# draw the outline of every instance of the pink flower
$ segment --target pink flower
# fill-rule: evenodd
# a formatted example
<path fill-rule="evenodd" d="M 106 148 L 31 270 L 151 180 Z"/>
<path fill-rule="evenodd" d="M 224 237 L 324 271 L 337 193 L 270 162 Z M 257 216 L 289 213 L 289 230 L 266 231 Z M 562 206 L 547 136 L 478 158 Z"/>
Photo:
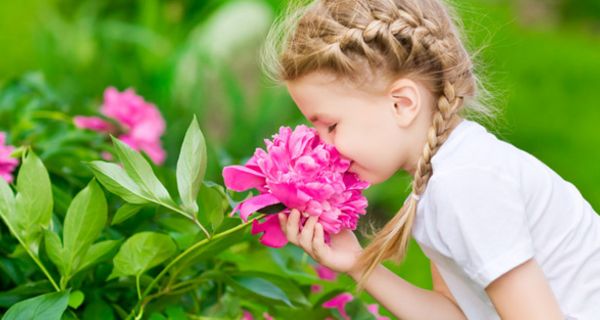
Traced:
<path fill-rule="evenodd" d="M 345 310 L 346 304 L 354 299 L 353 295 L 349 293 L 342 293 L 325 302 L 321 305 L 325 308 L 337 308 L 343 318 L 348 320 L 351 319 Z M 389 320 L 389 318 L 384 316 L 380 316 L 378 309 L 378 304 L 371 304 L 367 306 L 367 310 L 376 317 L 377 320 Z"/>
<path fill-rule="evenodd" d="M 331 281 L 335 281 L 338 275 L 338 273 L 320 264 L 316 264 L 318 265 L 313 265 L 313 267 L 317 273 L 320 279 Z"/>
<path fill-rule="evenodd" d="M 275 320 L 275 318 L 271 316 L 271 315 L 266 312 L 263 312 L 263 316 L 264 320 Z"/>
<path fill-rule="evenodd" d="M 312 266 L 315 270 L 319 278 L 324 280 L 331 281 L 335 281 L 337 278 L 338 273 L 320 264 L 316 264 Z M 317 284 L 313 284 L 312 286 L 311 284 L 311 293 L 316 293 L 321 292 L 323 288 L 321 285 Z"/>
<path fill-rule="evenodd" d="M 273 135 L 273 141 L 265 139 L 266 149 L 256 148 L 255 153 L 244 166 L 234 165 L 223 168 L 224 183 L 228 188 L 238 192 L 254 188 L 258 190 L 260 194 L 237 204 L 232 213 L 239 211 L 242 220 L 246 221 L 251 214 L 267 206 L 282 203 L 286 208 L 281 211 L 287 214 L 294 208 L 305 214 L 301 219 L 301 227 L 309 216 L 317 216 L 325 231 L 325 241 L 329 243 L 329 235 L 337 233 L 344 227 L 355 231 L 359 215 L 366 214 L 367 199 L 360 193 L 370 185 L 366 182 L 361 181 L 356 174 L 348 171 L 350 160 L 344 158 L 334 147 L 323 142 L 319 137 L 315 129 L 300 124 L 294 131 L 288 127 L 280 127 L 278 134 Z M 282 247 L 288 242 L 280 227 L 277 215 L 269 215 L 263 222 L 253 221 L 252 234 L 263 232 L 260 241 L 267 246 Z"/>
<path fill-rule="evenodd" d="M 321 305 L 325 308 L 337 308 L 337 309 L 344 319 L 349 320 L 350 318 L 346 312 L 345 309 L 345 305 L 350 301 L 354 299 L 353 295 L 349 293 L 342 293 L 325 302 Z"/>
<path fill-rule="evenodd" d="M 13 151 L 14 147 L 10 145 L 5 145 L 6 138 L 6 134 L 4 132 L 0 132 L 0 177 L 9 183 L 13 183 L 13 178 L 12 173 L 19 163 L 18 159 L 10 157 L 10 155 Z"/>
<path fill-rule="evenodd" d="M 100 132 L 104 132 L 109 133 L 115 130 L 112 125 L 101 118 L 97 117 L 75 116 L 73 120 L 75 125 L 80 128 L 88 129 Z"/>
<path fill-rule="evenodd" d="M 118 92 L 114 87 L 108 87 L 104 93 L 104 100 L 101 109 L 102 114 L 117 121 L 121 127 L 121 132 L 118 132 L 118 138 L 135 150 L 144 151 L 155 164 L 162 164 L 166 158 L 166 154 L 161 144 L 160 138 L 164 132 L 166 127 L 165 122 L 159 111 L 154 104 L 146 102 L 143 98 L 137 95 L 133 89 L 128 89 L 122 92 Z M 92 117 L 76 116 L 73 121 L 77 127 L 82 128 L 89 129 L 100 132 L 117 134 L 117 129 L 101 118 L 97 117 Z"/>
<path fill-rule="evenodd" d="M 322 291 L 323 290 L 323 286 L 318 284 L 312 284 L 311 287 L 311 293 L 318 293 Z"/>
<path fill-rule="evenodd" d="M 378 310 L 379 306 L 378 304 L 371 304 L 367 306 L 368 311 L 373 314 L 376 318 L 376 320 L 389 320 L 389 318 L 384 316 L 382 316 L 380 315 Z"/>
<path fill-rule="evenodd" d="M 242 320 L 254 320 L 254 318 L 252 314 L 248 311 L 247 310 L 243 310 L 243 315 L 241 319 Z"/>

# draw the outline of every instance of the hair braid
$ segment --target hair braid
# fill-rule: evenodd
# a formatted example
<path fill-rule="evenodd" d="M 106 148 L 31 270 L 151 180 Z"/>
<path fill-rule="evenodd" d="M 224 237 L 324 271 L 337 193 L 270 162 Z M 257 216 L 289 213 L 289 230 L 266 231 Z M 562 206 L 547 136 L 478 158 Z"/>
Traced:
<path fill-rule="evenodd" d="M 358 259 L 355 269 L 363 272 L 356 289 L 361 292 L 365 279 L 382 260 L 390 258 L 401 262 L 406 253 L 416 215 L 418 199 L 424 192 L 433 173 L 431 160 L 450 134 L 450 128 L 462 110 L 492 117 L 494 110 L 478 101 L 479 96 L 487 94 L 473 71 L 472 59 L 461 41 L 460 23 L 451 7 L 445 5 L 444 0 L 315 0 L 309 5 L 298 10 L 286 13 L 286 20 L 272 28 L 268 36 L 262 60 L 273 79 L 285 81 L 294 80 L 316 71 L 328 72 L 342 79 L 357 82 L 357 88 L 370 89 L 369 85 L 363 86 L 359 82 L 366 81 L 375 83 L 374 79 L 394 80 L 405 76 L 423 83 L 434 98 L 432 121 L 419 159 L 411 186 L 413 196 L 408 198 L 398 212 L 371 240 Z M 290 35 L 278 39 L 280 33 Z"/>
<path fill-rule="evenodd" d="M 387 258 L 391 258 L 402 261 L 406 254 L 417 209 L 418 198 L 425 190 L 429 179 L 433 173 L 431 160 L 450 134 L 449 127 L 462 102 L 462 98 L 456 95 L 454 85 L 445 77 L 444 70 L 451 65 L 454 58 L 439 49 L 446 47 L 445 39 L 436 34 L 438 28 L 428 29 L 433 24 L 429 22 L 415 27 L 398 29 L 407 31 L 413 41 L 413 50 L 428 49 L 441 65 L 443 90 L 437 101 L 437 105 L 434 111 L 432 122 L 427 134 L 427 139 L 418 163 L 412 184 L 412 195 L 393 219 L 388 222 L 362 253 L 356 268 L 360 270 L 364 270 L 358 282 L 357 291 L 361 291 L 368 276 L 381 261 Z M 414 50 L 408 58 L 412 59 Z M 428 21 L 422 18 L 421 22 Z"/>

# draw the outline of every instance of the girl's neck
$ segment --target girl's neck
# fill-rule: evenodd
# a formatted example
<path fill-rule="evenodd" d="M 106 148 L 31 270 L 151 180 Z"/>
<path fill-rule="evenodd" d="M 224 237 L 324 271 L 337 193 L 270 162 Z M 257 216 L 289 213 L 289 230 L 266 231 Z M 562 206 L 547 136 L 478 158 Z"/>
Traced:
<path fill-rule="evenodd" d="M 459 116 L 455 116 L 451 121 L 448 130 L 449 131 L 448 135 L 450 135 L 455 128 L 464 120 L 463 118 Z M 410 175 L 414 177 L 416 172 L 418 161 L 421 157 L 421 153 L 419 153 L 417 157 L 415 157 L 416 161 L 413 161 L 413 163 L 411 163 L 411 167 L 407 170 L 406 170 Z M 419 152 L 422 152 L 423 148 L 424 147 L 422 147 L 418 149 L 418 153 Z"/>

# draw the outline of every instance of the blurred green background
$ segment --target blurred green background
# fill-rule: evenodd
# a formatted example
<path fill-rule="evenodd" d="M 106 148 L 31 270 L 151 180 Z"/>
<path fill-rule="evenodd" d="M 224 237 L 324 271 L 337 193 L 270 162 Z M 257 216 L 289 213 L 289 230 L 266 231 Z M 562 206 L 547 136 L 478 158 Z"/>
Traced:
<path fill-rule="evenodd" d="M 160 108 L 167 121 L 167 132 L 163 140 L 168 156 L 166 166 L 175 167 L 177 149 L 193 113 L 199 117 L 210 148 L 212 160 L 207 179 L 220 182 L 220 166 L 243 161 L 282 125 L 292 126 L 305 122 L 284 89 L 266 81 L 258 63 L 260 46 L 272 21 L 287 3 L 278 0 L 232 1 L 151 0 L 127 1 L 22 0 L 0 2 L 0 87 L 28 72 L 39 72 L 31 75 L 45 80 L 72 114 L 94 114 L 99 106 L 104 88 L 112 85 L 121 90 L 131 87 Z M 600 2 L 596 0 L 468 0 L 455 3 L 465 23 L 472 50 L 485 46 L 480 56 L 487 85 L 498 98 L 493 103 L 503 110 L 501 118 L 487 127 L 501 138 L 534 155 L 576 186 L 596 210 L 600 211 L 600 101 L 596 95 L 600 90 Z M 381 224 L 397 211 L 408 192 L 408 177 L 400 172 L 394 179 L 368 189 L 369 218 Z M 406 262 L 401 266 L 388 265 L 409 281 L 424 288 L 432 288 L 428 261 L 413 241 Z"/>

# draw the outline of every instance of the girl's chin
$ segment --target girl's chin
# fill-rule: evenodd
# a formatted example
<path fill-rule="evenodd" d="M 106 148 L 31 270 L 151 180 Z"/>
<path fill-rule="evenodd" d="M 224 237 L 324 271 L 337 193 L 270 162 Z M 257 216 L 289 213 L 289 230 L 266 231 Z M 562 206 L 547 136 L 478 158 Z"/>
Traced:
<path fill-rule="evenodd" d="M 354 172 L 358 177 L 361 180 L 368 182 L 369 184 L 373 184 L 373 177 L 372 177 L 363 170 L 355 170 L 351 171 Z"/>
<path fill-rule="evenodd" d="M 359 179 L 367 182 L 372 185 L 377 184 L 383 182 L 379 180 L 378 180 L 376 176 L 374 176 L 369 172 L 362 167 L 359 167 L 356 163 L 352 162 L 352 164 L 348 170 L 348 171 L 356 174 L 359 178 Z"/>
<path fill-rule="evenodd" d="M 370 173 L 368 172 L 366 173 L 362 171 L 361 171 L 356 174 L 358 174 L 360 179 L 367 182 L 372 186 L 375 185 L 380 184 L 388 180 L 392 175 L 388 176 L 383 175 L 379 174 L 380 175 Z"/>

